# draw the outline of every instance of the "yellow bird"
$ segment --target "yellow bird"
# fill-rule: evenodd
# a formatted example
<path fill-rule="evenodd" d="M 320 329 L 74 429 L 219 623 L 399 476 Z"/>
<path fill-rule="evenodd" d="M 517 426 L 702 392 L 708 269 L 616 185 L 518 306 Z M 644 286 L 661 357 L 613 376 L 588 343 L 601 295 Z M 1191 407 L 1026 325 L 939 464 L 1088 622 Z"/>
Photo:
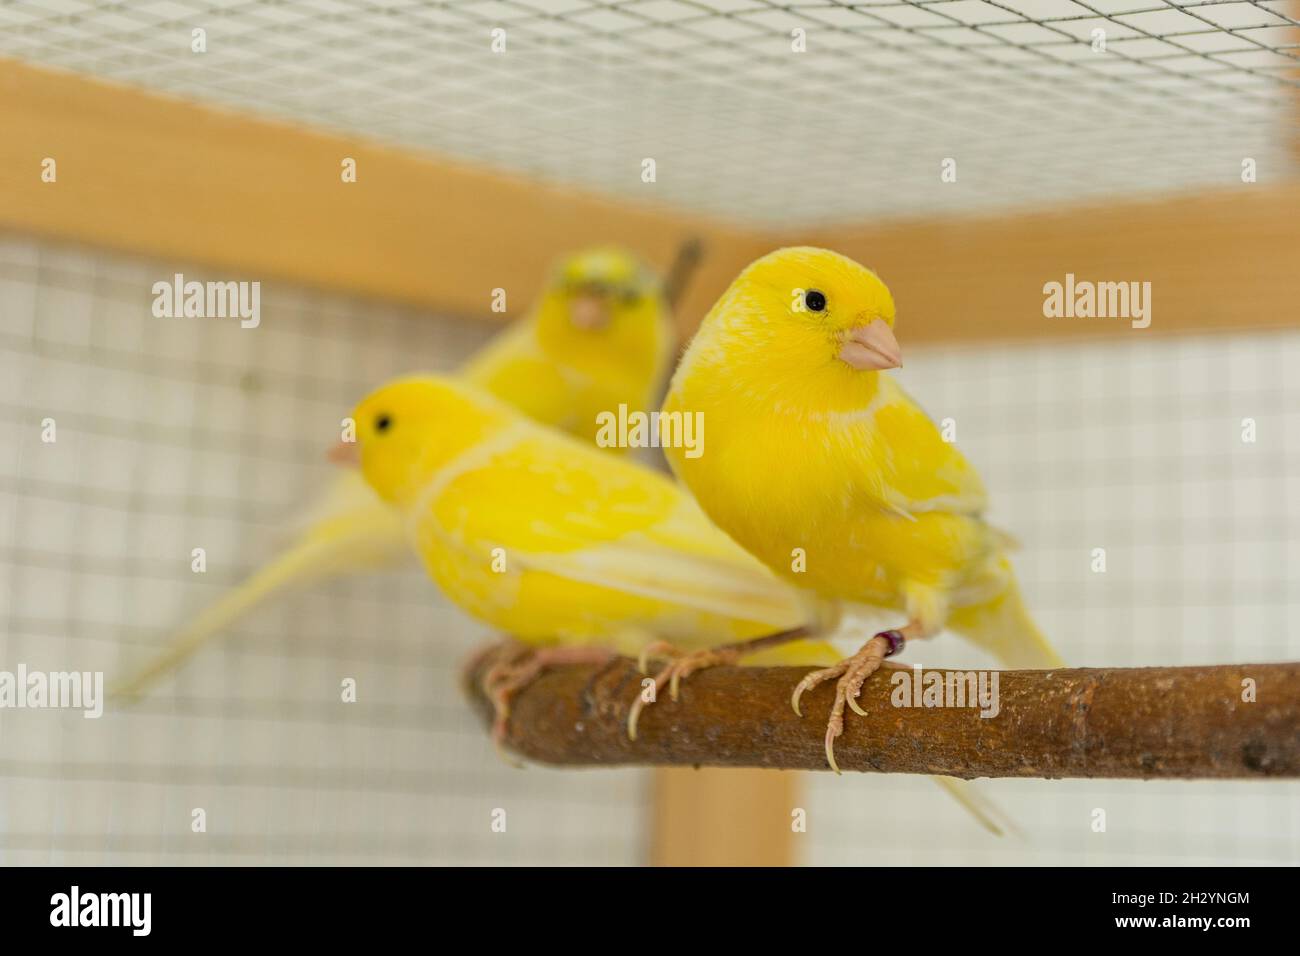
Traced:
<path fill-rule="evenodd" d="M 654 676 L 656 695 L 667 686 L 675 700 L 679 681 L 701 668 L 723 664 L 825 664 L 837 658 L 833 646 L 807 636 L 834 629 L 837 606 L 786 584 L 716 528 L 681 487 L 656 471 L 594 450 L 590 445 L 534 423 L 487 394 L 449 378 L 425 377 L 395 381 L 369 396 L 354 410 L 360 466 L 367 481 L 402 517 L 431 577 L 451 600 L 473 616 L 537 648 L 490 670 L 484 682 L 497 710 L 492 739 L 501 748 L 512 696 L 549 665 L 605 661 L 615 652 L 638 656 L 643 666 L 651 654 L 671 658 Z M 934 778 L 990 831 L 1000 834 L 998 809 L 959 779 Z M 628 734 L 633 739 L 648 695 L 641 694 L 628 711 Z"/>
<path fill-rule="evenodd" d="M 717 301 L 690 344 L 671 382 L 664 411 L 703 414 L 709 438 L 701 454 L 691 457 L 678 448 L 665 449 L 670 464 L 715 523 L 774 572 L 825 599 L 893 611 L 906 623 L 872 637 L 854 656 L 811 674 L 797 686 L 791 702 L 798 713 L 801 693 L 827 680 L 838 679 L 825 742 L 828 763 L 835 769 L 833 742 L 842 732 L 845 705 L 863 715 L 856 701 L 864 681 L 905 643 L 950 628 L 1014 667 L 1058 667 L 1062 662 L 1027 616 L 1006 553 L 1010 539 L 985 522 L 986 492 L 974 469 L 887 372 L 902 365 L 891 293 L 874 273 L 844 256 L 820 248 L 787 248 L 753 262 Z"/>
<path fill-rule="evenodd" d="M 674 344 L 670 308 L 658 279 L 632 254 L 613 248 L 596 248 L 577 253 L 558 263 L 532 313 L 498 336 L 466 364 L 462 376 L 511 403 L 531 417 L 583 437 L 593 437 L 597 412 L 625 404 L 634 409 L 650 409 L 656 404 Z M 345 574 L 390 567 L 412 560 L 400 523 L 353 470 L 338 475 L 300 523 L 304 527 L 286 550 L 204 611 L 173 638 L 158 656 L 114 687 L 113 695 L 134 698 L 257 605 L 278 593 Z"/>
<path fill-rule="evenodd" d="M 596 249 L 571 257 L 561 264 L 531 315 L 501 335 L 467 363 L 462 377 L 514 406 L 530 418 L 588 439 L 596 437 L 596 415 L 623 405 L 648 411 L 656 402 L 671 359 L 675 340 L 670 314 L 657 280 L 633 257 L 617 249 Z"/>
<path fill-rule="evenodd" d="M 740 660 L 749 650 L 730 645 L 787 631 L 792 641 L 755 661 L 804 663 L 834 659 L 833 650 L 823 643 L 795 639 L 804 629 L 828 626 L 826 605 L 782 583 L 708 521 L 687 494 L 665 474 L 598 451 L 589 444 L 536 424 L 485 392 L 449 378 L 421 377 L 394 381 L 363 400 L 354 412 L 361 470 L 374 491 L 401 514 L 431 577 L 451 600 L 475 617 L 538 649 L 526 664 L 490 678 L 498 708 L 497 741 L 503 734 L 509 696 L 549 663 L 607 659 L 614 651 L 644 657 L 669 649 L 685 652 L 656 675 L 656 688 L 677 682 L 699 667 Z M 633 738 L 642 701 L 639 697 L 628 718 Z"/>

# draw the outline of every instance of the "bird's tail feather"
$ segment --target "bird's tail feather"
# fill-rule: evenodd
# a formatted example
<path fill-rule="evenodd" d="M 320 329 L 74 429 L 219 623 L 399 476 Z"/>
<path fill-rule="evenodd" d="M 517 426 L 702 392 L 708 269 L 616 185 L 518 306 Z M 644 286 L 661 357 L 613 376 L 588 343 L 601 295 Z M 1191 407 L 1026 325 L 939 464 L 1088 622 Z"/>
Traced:
<path fill-rule="evenodd" d="M 948 622 L 950 627 L 972 642 L 993 654 L 1005 668 L 1047 669 L 1065 667 L 1064 662 L 1035 624 L 1026 609 L 1013 578 L 997 598 L 974 606 L 961 608 L 953 612 Z"/>
<path fill-rule="evenodd" d="M 191 623 L 177 634 L 149 663 L 110 689 L 110 697 L 125 699 L 138 699 L 155 681 L 173 670 L 210 640 L 272 594 L 291 587 L 304 585 L 324 576 L 323 569 L 332 565 L 321 540 L 306 540 L 292 547 L 197 615 Z"/>
<path fill-rule="evenodd" d="M 1015 668 L 1046 669 L 1064 667 L 1064 662 L 1035 624 L 1026 608 L 1015 580 L 1008 573 L 1008 584 L 998 597 L 975 606 L 957 609 L 949 619 L 951 628 L 995 656 L 1004 667 Z M 1020 835 L 1009 817 L 972 785 L 958 778 L 933 777 L 936 782 L 990 832 L 1000 835 L 1004 829 Z"/>
<path fill-rule="evenodd" d="M 1002 811 L 997 804 L 985 796 L 969 782 L 958 778 L 946 776 L 932 776 L 931 779 L 964 808 L 978 823 L 995 836 L 1002 836 L 1007 833 L 1022 836 L 1011 817 Z"/>
<path fill-rule="evenodd" d="M 197 615 L 192 622 L 173 637 L 166 647 L 144 666 L 110 688 L 110 699 L 137 700 L 147 689 L 264 600 L 277 593 L 310 585 L 341 573 L 394 564 L 409 551 L 398 519 L 376 513 L 369 515 L 328 514 L 275 559 Z"/>

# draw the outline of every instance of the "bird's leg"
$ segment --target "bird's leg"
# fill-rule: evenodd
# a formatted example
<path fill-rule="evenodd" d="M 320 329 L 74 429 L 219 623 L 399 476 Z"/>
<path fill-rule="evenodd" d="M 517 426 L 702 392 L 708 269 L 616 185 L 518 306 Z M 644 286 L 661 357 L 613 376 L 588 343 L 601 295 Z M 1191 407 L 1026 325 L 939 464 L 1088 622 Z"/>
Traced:
<path fill-rule="evenodd" d="M 517 766 L 518 762 L 508 757 L 505 748 L 511 700 L 547 670 L 554 667 L 577 664 L 605 664 L 615 656 L 615 652 L 607 648 L 588 646 L 558 646 L 533 649 L 509 640 L 499 658 L 484 674 L 481 685 L 483 692 L 493 704 L 494 714 L 492 741 L 502 759 Z M 481 663 L 485 654 L 480 651 L 475 660 Z M 496 650 L 499 645 L 488 650 Z"/>
<path fill-rule="evenodd" d="M 667 641 L 653 642 L 643 648 L 637 661 L 641 673 L 648 674 L 648 663 L 651 658 L 668 659 L 669 663 L 657 672 L 653 678 L 654 694 L 647 694 L 648 687 L 642 689 L 632 704 L 628 714 L 627 731 L 630 740 L 636 740 L 639 718 L 646 704 L 656 701 L 664 687 L 668 686 L 672 701 L 678 699 L 680 682 L 695 672 L 709 667 L 731 665 L 748 656 L 771 647 L 805 638 L 809 633 L 807 628 L 796 628 L 757 638 L 685 653 Z"/>
<path fill-rule="evenodd" d="M 863 684 L 881 666 L 885 659 L 900 652 L 908 640 L 914 640 L 928 635 L 919 622 L 913 621 L 902 628 L 880 632 L 874 636 L 855 654 L 830 667 L 811 672 L 795 687 L 791 701 L 795 713 L 801 716 L 800 699 L 805 692 L 829 680 L 837 678 L 836 693 L 827 726 L 825 749 L 828 764 L 838 775 L 840 771 L 834 757 L 834 740 L 843 733 L 843 713 L 846 705 L 861 716 L 867 716 L 857 703 Z"/>
<path fill-rule="evenodd" d="M 497 660 L 479 682 L 485 689 L 487 680 L 493 671 L 499 669 L 509 659 L 514 659 L 527 651 L 527 647 L 513 638 L 506 637 L 499 641 L 484 644 L 473 652 L 461 667 L 461 684 L 467 688 L 472 686 L 474 677 L 482 668 L 485 661 L 495 656 Z"/>

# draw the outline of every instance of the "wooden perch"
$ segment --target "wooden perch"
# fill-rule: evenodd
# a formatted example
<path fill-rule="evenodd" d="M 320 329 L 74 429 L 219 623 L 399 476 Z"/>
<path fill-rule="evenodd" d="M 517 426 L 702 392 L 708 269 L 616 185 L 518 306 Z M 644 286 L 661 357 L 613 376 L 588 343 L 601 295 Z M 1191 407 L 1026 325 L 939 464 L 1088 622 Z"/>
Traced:
<path fill-rule="evenodd" d="M 959 777 L 1240 778 L 1300 778 L 1300 664 L 1276 664 L 998 672 L 998 715 L 982 718 L 979 707 L 901 707 L 891 704 L 893 671 L 881 670 L 866 683 L 859 702 L 869 718 L 846 712 L 846 731 L 836 742 L 836 757 L 843 770 L 937 774 Z M 804 695 L 802 720 L 790 709 L 791 690 L 809 668 L 717 668 L 698 672 L 682 683 L 680 699 L 674 703 L 666 692 L 641 715 L 638 741 L 626 737 L 626 716 L 643 678 L 631 661 L 618 657 L 605 666 L 565 666 L 545 673 L 513 699 L 507 746 L 527 759 L 551 765 L 695 765 L 826 770 L 823 741 L 833 685 L 826 684 Z M 497 659 L 495 651 L 479 660 L 470 673 L 472 702 L 489 719 L 493 709 L 479 688 L 484 671 Z M 1243 701 L 1245 680 L 1254 681 L 1255 702 Z"/>

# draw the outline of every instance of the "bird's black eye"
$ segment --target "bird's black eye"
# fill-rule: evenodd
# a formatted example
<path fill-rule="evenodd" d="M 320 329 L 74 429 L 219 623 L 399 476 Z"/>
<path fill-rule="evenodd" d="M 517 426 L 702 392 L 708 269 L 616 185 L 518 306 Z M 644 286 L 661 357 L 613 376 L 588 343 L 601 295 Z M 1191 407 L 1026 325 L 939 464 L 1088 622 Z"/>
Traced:
<path fill-rule="evenodd" d="M 376 417 L 374 425 L 376 432 L 384 432 L 388 430 L 392 423 L 391 417 L 385 414 L 382 414 Z"/>
<path fill-rule="evenodd" d="M 813 312 L 821 312 L 825 310 L 827 305 L 826 297 L 820 290 L 811 289 L 806 292 L 804 298 L 804 303 L 807 309 Z"/>

